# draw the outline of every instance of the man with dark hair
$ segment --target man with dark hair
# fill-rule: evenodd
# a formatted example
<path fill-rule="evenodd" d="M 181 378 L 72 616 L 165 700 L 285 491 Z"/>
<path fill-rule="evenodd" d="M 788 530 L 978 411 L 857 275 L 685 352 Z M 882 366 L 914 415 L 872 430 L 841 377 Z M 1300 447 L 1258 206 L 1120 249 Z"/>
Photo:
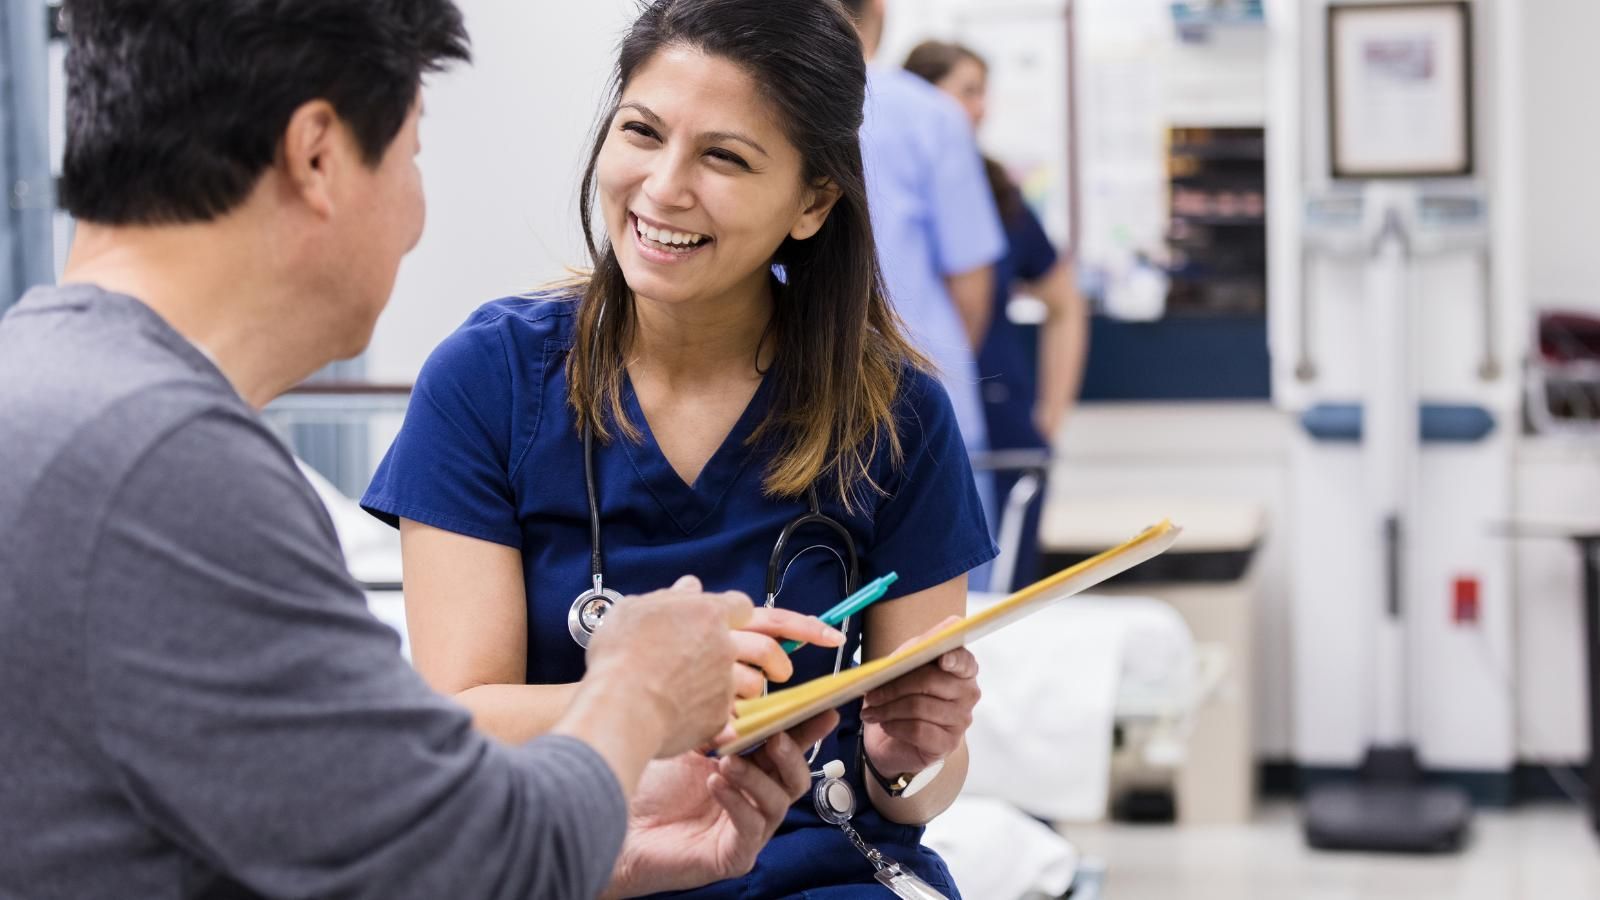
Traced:
<path fill-rule="evenodd" d="M 727 725 L 734 655 L 730 631 L 752 616 L 747 597 L 702 592 L 694 578 L 613 611 L 588 652 L 588 673 L 552 734 L 518 747 L 493 744 L 473 729 L 467 711 L 431 692 L 399 656 L 396 636 L 372 618 L 344 567 L 328 514 L 255 410 L 327 363 L 360 352 L 424 223 L 417 134 L 422 76 L 469 55 L 460 14 L 449 0 L 67 0 L 68 141 L 62 199 L 80 222 L 62 286 L 31 291 L 0 323 L 0 812 L 0 897 L 584 897 L 607 886 L 627 828 L 627 803 L 649 759 L 702 747 Z M 745 867 L 810 780 L 797 741 L 781 736 L 749 762 L 724 761 L 722 815 L 693 837 L 655 835 L 628 863 L 636 884 L 650 885 L 650 869 L 708 855 Z M 826 720 L 795 730 L 806 744 Z"/>

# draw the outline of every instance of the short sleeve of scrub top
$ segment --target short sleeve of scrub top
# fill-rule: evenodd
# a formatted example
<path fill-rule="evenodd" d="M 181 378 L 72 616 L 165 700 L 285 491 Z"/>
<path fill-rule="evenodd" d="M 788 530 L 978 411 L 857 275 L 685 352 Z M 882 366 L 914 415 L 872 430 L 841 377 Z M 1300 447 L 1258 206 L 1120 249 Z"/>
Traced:
<path fill-rule="evenodd" d="M 936 253 L 941 273 L 946 276 L 960 275 L 995 263 L 1006 251 L 1004 231 L 975 137 L 965 115 L 954 103 L 940 95 L 929 110 L 934 149 L 928 194 Z"/>
<path fill-rule="evenodd" d="M 512 483 L 517 426 L 524 417 L 518 415 L 515 364 L 526 368 L 525 348 L 507 344 L 503 324 L 504 310 L 487 306 L 478 310 L 431 354 L 416 380 L 402 429 L 383 460 L 361 502 L 367 510 L 393 526 L 402 518 L 519 549 L 523 541 Z"/>
<path fill-rule="evenodd" d="M 939 383 L 926 374 L 913 372 L 906 377 L 897 417 L 905 458 L 899 473 L 880 485 L 889 493 L 875 514 L 877 543 L 863 560 L 863 581 L 895 571 L 900 575 L 888 597 L 905 596 L 943 583 L 993 559 L 998 553 L 989 533 L 965 447 L 949 397 Z"/>
<path fill-rule="evenodd" d="M 1058 261 L 1058 254 L 1039 220 L 1032 210 L 1019 201 L 1019 208 L 1006 222 L 1009 251 L 1007 259 L 1014 277 L 1026 281 L 1035 281 L 1047 275 Z M 997 289 L 1009 291 L 1010 285 L 997 285 Z"/>
<path fill-rule="evenodd" d="M 557 300 L 508 299 L 485 305 L 439 347 L 421 372 L 404 424 L 361 503 L 390 524 L 404 518 L 521 549 L 527 610 L 527 683 L 567 683 L 583 677 L 584 653 L 567 632 L 570 603 L 589 583 L 590 536 L 581 444 L 567 394 L 565 360 L 575 334 L 575 304 Z M 769 373 L 744 414 L 692 485 L 681 481 L 658 447 L 628 382 L 624 384 L 623 407 L 641 433 L 640 440 L 596 441 L 594 457 L 606 584 L 627 595 L 662 588 L 685 574 L 696 574 L 710 590 L 740 590 L 760 602 L 776 537 L 809 508 L 806 499 L 770 496 L 761 483 L 773 456 L 768 441 L 750 441 L 766 412 L 775 376 Z M 882 494 L 866 492 L 852 514 L 818 484 L 821 509 L 849 531 L 864 581 L 894 570 L 900 576 L 889 597 L 906 596 L 956 578 L 996 555 L 949 397 L 933 376 L 907 369 L 892 414 L 904 456 L 897 466 L 882 442 L 870 471 Z M 873 884 L 872 871 L 837 828 L 820 821 L 807 797 L 795 805 L 748 877 L 687 894 L 694 897 L 787 896 L 841 884 Z M 839 539 L 815 526 L 791 543 L 776 601 L 783 608 L 816 616 L 843 597 L 842 570 L 827 549 Z M 861 834 L 938 886 L 950 883 L 938 855 L 920 844 L 921 829 L 892 823 L 867 807 L 854 820 Z M 859 701 L 841 710 L 841 726 L 823 742 L 819 762 L 840 759 L 860 797 L 866 797 L 859 757 Z M 793 655 L 795 684 L 831 673 L 837 656 L 825 648 L 802 648 Z M 863 643 L 863 616 L 850 621 L 845 659 Z"/>

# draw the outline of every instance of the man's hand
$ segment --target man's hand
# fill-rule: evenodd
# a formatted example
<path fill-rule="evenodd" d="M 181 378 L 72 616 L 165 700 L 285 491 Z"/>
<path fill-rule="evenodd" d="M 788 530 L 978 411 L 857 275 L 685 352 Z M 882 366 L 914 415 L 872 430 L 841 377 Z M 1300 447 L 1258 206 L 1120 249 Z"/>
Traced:
<path fill-rule="evenodd" d="M 836 728 L 838 715 L 830 711 L 770 740 L 750 756 L 715 760 L 693 753 L 649 764 L 641 780 L 631 809 L 629 832 L 606 896 L 621 897 L 688 889 L 747 874 L 793 803 L 807 793 L 812 781 L 805 758 L 811 745 Z"/>
<path fill-rule="evenodd" d="M 830 648 L 838 648 L 846 639 L 843 633 L 825 624 L 818 618 L 779 608 L 758 607 L 749 621 L 733 634 L 736 662 L 733 671 L 735 691 L 738 698 L 744 699 L 762 696 L 768 682 L 785 683 L 793 676 L 793 663 L 777 641 L 788 640 Z"/>
<path fill-rule="evenodd" d="M 658 739 L 650 755 L 668 758 L 708 744 L 726 727 L 734 695 L 732 675 L 736 652 L 731 630 L 747 625 L 754 611 L 750 599 L 739 592 L 705 593 L 697 579 L 685 576 L 670 589 L 626 599 L 609 612 L 588 649 L 588 671 L 578 696 L 596 693 L 598 703 L 614 702 L 618 695 L 630 692 L 644 696 L 650 721 L 637 722 L 636 735 Z"/>

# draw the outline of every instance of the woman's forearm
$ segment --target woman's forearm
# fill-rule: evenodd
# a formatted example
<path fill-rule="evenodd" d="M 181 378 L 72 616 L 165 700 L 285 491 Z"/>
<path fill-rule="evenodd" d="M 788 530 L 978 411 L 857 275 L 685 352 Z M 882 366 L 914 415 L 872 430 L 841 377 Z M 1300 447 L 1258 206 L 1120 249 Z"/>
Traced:
<path fill-rule="evenodd" d="M 454 698 L 471 712 L 476 728 L 488 735 L 506 744 L 521 744 L 547 733 L 567 711 L 578 688 L 578 684 L 534 685 L 490 684 L 477 686 L 454 694 Z"/>
<path fill-rule="evenodd" d="M 911 798 L 891 798 L 869 771 L 865 775 L 869 797 L 874 807 L 888 820 L 907 825 L 923 825 L 931 821 L 950 807 L 961 791 L 967 775 L 969 756 L 964 740 L 945 761 L 945 765 L 936 779 Z"/>
<path fill-rule="evenodd" d="M 1088 322 L 1087 307 L 1075 284 L 1070 265 L 1062 262 L 1037 286 L 1036 292 L 1048 308 L 1048 317 L 1040 332 L 1040 388 L 1034 413 L 1036 423 L 1047 442 L 1051 442 L 1077 398 L 1081 386 L 1088 350 Z"/>

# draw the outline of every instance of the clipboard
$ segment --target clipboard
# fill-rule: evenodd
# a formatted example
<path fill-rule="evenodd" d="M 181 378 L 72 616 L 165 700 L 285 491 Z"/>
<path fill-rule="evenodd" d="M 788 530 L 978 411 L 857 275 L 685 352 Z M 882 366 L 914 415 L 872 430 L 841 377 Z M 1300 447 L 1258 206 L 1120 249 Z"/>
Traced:
<path fill-rule="evenodd" d="M 1181 529 L 1168 520 L 1149 528 L 1127 542 L 1040 581 L 979 612 L 966 617 L 918 643 L 890 655 L 838 673 L 737 703 L 732 724 L 737 737 L 714 751 L 717 756 L 734 756 L 759 745 L 771 736 L 854 699 L 953 650 L 1023 618 L 1050 603 L 1085 591 L 1168 550 L 1181 534 Z"/>

